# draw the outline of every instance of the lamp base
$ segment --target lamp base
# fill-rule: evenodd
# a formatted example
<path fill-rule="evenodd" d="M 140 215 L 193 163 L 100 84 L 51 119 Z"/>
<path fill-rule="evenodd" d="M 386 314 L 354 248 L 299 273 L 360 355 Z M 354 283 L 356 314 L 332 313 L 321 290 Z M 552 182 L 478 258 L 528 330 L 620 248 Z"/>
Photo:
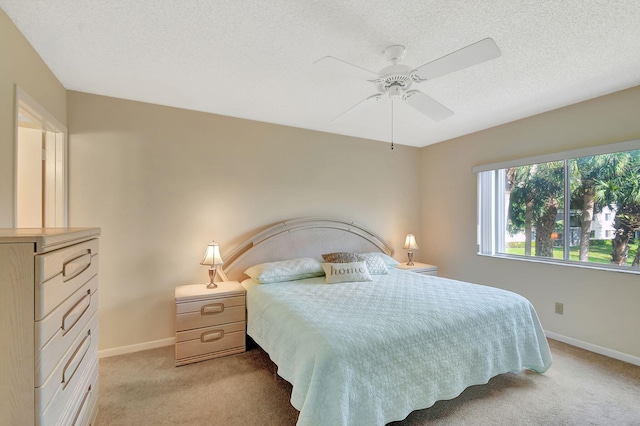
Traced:
<path fill-rule="evenodd" d="M 414 266 L 414 264 L 412 260 L 413 256 L 413 254 L 410 250 L 408 253 L 408 261 L 406 265 L 410 266 Z"/>
<path fill-rule="evenodd" d="M 210 281 L 208 285 L 207 286 L 208 289 L 213 289 L 218 287 L 218 286 L 214 281 L 216 274 L 216 268 L 214 267 L 215 268 L 211 268 L 207 271 L 209 272 L 209 277 Z"/>

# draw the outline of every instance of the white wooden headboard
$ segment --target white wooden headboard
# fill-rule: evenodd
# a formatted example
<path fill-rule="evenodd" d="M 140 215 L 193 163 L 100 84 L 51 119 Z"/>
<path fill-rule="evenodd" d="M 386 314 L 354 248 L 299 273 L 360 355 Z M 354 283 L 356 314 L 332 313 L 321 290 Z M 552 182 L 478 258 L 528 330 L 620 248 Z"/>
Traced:
<path fill-rule="evenodd" d="M 393 256 L 393 248 L 377 234 L 351 221 L 334 218 L 318 217 L 309 217 L 289 220 L 278 223 L 252 237 L 237 247 L 225 256 L 223 270 L 228 279 L 241 281 L 245 278 L 244 271 L 252 265 L 268 262 L 303 257 L 311 257 L 322 261 L 321 254 L 331 252 L 344 251 L 361 253 L 366 252 L 378 251 Z"/>

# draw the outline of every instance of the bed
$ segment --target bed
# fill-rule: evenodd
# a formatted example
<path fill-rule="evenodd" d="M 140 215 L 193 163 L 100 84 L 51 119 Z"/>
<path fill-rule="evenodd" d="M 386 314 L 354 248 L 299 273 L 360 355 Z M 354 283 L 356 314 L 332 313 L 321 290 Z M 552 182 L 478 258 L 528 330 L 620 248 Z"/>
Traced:
<path fill-rule="evenodd" d="M 291 404 L 299 411 L 298 425 L 381 425 L 405 418 L 411 411 L 429 407 L 439 400 L 454 398 L 471 385 L 485 384 L 495 375 L 527 369 L 542 373 L 552 364 L 547 342 L 533 306 L 524 297 L 499 289 L 394 269 L 391 247 L 376 234 L 352 222 L 328 218 L 310 218 L 283 222 L 266 229 L 230 253 L 225 273 L 232 279 L 241 280 L 247 291 L 247 334 L 266 351 L 277 366 L 279 375 L 292 384 Z M 332 284 L 326 284 L 340 264 L 323 263 L 324 276 L 316 273 L 323 253 L 357 253 L 365 257 L 363 262 L 343 265 L 367 265 L 366 272 L 373 270 L 365 281 L 339 280 Z M 297 262 L 311 266 L 296 266 L 294 275 L 277 273 L 270 276 L 264 271 L 282 271 L 282 267 Z M 380 261 L 388 268 L 385 274 L 380 267 Z M 309 270 L 307 277 L 299 272 Z"/>

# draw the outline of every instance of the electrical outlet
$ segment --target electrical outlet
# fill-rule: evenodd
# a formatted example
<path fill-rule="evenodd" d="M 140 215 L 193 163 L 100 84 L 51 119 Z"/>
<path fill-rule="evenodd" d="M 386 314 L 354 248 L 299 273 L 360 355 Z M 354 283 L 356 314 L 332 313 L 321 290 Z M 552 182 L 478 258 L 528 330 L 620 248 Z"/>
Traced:
<path fill-rule="evenodd" d="M 563 314 L 563 303 L 557 302 L 555 304 L 555 313 L 558 314 Z"/>

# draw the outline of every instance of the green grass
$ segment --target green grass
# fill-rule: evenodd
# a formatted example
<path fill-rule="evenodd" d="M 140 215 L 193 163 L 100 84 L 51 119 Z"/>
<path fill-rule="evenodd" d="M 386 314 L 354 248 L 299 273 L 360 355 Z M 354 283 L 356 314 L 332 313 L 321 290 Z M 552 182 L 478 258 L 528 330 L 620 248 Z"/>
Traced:
<path fill-rule="evenodd" d="M 611 262 L 612 245 L 611 240 L 595 240 L 590 242 L 590 249 L 588 259 L 588 263 L 595 263 L 610 264 Z M 508 243 L 506 251 L 507 254 L 524 255 L 524 243 Z M 638 249 L 638 243 L 635 244 L 630 244 L 630 247 L 628 255 L 627 264 L 630 267 Z M 570 260 L 577 261 L 579 260 L 579 246 L 572 246 L 570 249 Z M 563 259 L 563 252 L 562 248 L 554 248 L 553 258 L 558 259 Z M 535 253 L 535 241 L 532 244 L 532 253 Z"/>

